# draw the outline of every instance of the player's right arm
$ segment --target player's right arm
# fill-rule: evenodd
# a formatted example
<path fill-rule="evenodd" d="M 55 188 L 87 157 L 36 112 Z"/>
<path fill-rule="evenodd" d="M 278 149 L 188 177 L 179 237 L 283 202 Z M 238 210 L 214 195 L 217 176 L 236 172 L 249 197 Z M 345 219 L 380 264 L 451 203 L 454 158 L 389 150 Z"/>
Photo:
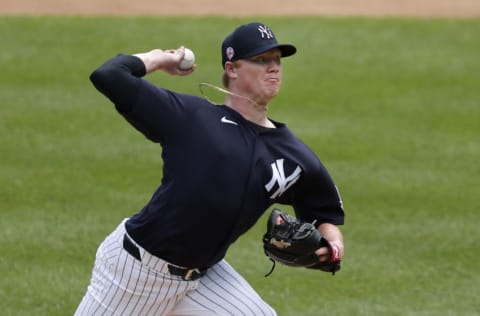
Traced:
<path fill-rule="evenodd" d="M 183 57 L 185 48 L 181 47 L 178 51 L 172 50 L 164 51 L 160 49 L 155 49 L 148 52 L 131 55 L 120 55 L 109 60 L 91 74 L 90 79 L 97 89 L 105 95 L 116 105 L 118 110 L 123 113 L 128 112 L 135 101 L 140 83 L 139 79 L 149 73 L 159 70 L 163 71 L 171 75 L 187 75 L 191 73 L 195 70 L 195 66 L 187 70 L 182 70 L 178 68 L 179 64 Z"/>
<path fill-rule="evenodd" d="M 178 64 L 178 55 L 163 52 L 159 50 L 154 50 L 137 56 L 131 55 L 118 55 L 108 60 L 94 71 L 90 76 L 91 81 L 97 89 L 114 103 L 116 108 L 130 124 L 152 141 L 162 143 L 169 139 L 175 139 L 172 135 L 179 135 L 186 119 L 187 108 L 192 108 L 192 104 L 197 104 L 199 100 L 197 97 L 176 93 L 156 86 L 142 78 L 150 71 L 160 70 L 169 71 L 170 67 Z M 184 71 L 187 74 L 192 72 L 194 68 Z"/>
<path fill-rule="evenodd" d="M 90 80 L 98 90 L 112 101 L 120 112 L 125 113 L 129 112 L 133 106 L 137 98 L 139 88 L 141 83 L 141 79 L 146 73 L 145 66 L 141 60 L 135 57 L 126 55 L 119 55 L 107 61 L 93 72 L 90 76 Z"/>

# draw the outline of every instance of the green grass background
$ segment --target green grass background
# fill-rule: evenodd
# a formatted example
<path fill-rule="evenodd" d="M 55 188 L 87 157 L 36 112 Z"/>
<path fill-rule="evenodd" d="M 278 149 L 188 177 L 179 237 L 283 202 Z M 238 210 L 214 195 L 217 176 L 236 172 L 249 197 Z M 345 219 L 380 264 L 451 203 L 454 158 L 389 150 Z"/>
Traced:
<path fill-rule="evenodd" d="M 480 20 L 445 19 L 289 18 L 173 18 L 1 17 L 0 22 L 0 276 L 0 308 L 2 315 L 72 315 L 88 284 L 97 246 L 121 219 L 139 210 L 159 183 L 161 175 L 160 149 L 130 127 L 114 110 L 111 104 L 93 88 L 88 79 L 90 72 L 108 58 L 118 53 L 136 53 L 155 48 L 175 48 L 184 44 L 196 52 L 198 71 L 188 78 L 171 77 L 158 73 L 148 76 L 151 81 L 176 90 L 198 94 L 198 82 L 221 83 L 220 42 L 239 23 L 258 19 L 271 25 L 280 41 L 295 43 L 299 54 L 284 60 L 284 84 L 280 96 L 271 103 L 271 117 L 285 122 L 318 153 L 341 189 L 346 211 L 346 225 L 342 227 L 346 245 L 346 254 L 342 269 L 335 277 L 314 271 L 288 268 L 279 265 L 269 278 L 262 277 L 270 268 L 270 263 L 263 255 L 260 239 L 265 227 L 264 218 L 232 247 L 227 258 L 281 315 L 480 315 L 479 239 L 480 73 Z"/>

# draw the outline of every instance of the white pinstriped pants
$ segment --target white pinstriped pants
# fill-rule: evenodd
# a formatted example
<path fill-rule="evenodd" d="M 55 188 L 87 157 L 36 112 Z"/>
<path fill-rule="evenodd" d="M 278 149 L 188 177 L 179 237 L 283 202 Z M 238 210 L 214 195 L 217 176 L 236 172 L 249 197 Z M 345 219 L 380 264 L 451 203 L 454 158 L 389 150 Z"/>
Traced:
<path fill-rule="evenodd" d="M 136 259 L 123 249 L 123 237 L 126 232 L 124 220 L 102 243 L 98 249 L 90 283 L 86 293 L 76 311 L 74 316 L 113 315 L 143 315 L 194 316 L 231 315 L 256 316 L 262 315 L 275 316 L 275 311 L 265 302 L 261 298 L 242 276 L 238 273 L 224 260 L 211 267 L 204 276 L 194 281 L 185 281 L 181 277 L 172 275 L 168 271 L 167 262 L 151 255 L 139 246 L 142 262 Z"/>

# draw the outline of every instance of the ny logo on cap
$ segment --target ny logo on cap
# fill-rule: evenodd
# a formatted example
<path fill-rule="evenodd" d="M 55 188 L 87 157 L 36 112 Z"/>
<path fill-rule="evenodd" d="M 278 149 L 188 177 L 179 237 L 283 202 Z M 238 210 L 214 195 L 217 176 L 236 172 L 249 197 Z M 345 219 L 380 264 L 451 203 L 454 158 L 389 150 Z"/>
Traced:
<path fill-rule="evenodd" d="M 262 38 L 265 38 L 270 39 L 274 38 L 274 36 L 271 30 L 268 26 L 264 25 L 260 25 L 258 28 L 258 32 L 259 31 Z"/>

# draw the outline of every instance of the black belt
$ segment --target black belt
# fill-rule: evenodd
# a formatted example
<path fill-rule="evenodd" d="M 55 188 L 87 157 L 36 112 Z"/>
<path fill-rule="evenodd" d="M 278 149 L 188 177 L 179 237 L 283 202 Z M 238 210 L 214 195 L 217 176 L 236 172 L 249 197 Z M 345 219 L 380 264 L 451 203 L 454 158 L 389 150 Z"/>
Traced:
<path fill-rule="evenodd" d="M 168 264 L 167 266 L 169 271 L 171 275 L 179 276 L 183 279 L 187 281 L 192 281 L 197 279 L 206 274 L 207 269 L 200 269 L 196 268 L 192 269 L 178 267 Z M 131 241 L 129 237 L 125 233 L 123 240 L 123 248 L 131 255 L 137 260 L 141 261 L 141 257 L 139 248 Z"/>

